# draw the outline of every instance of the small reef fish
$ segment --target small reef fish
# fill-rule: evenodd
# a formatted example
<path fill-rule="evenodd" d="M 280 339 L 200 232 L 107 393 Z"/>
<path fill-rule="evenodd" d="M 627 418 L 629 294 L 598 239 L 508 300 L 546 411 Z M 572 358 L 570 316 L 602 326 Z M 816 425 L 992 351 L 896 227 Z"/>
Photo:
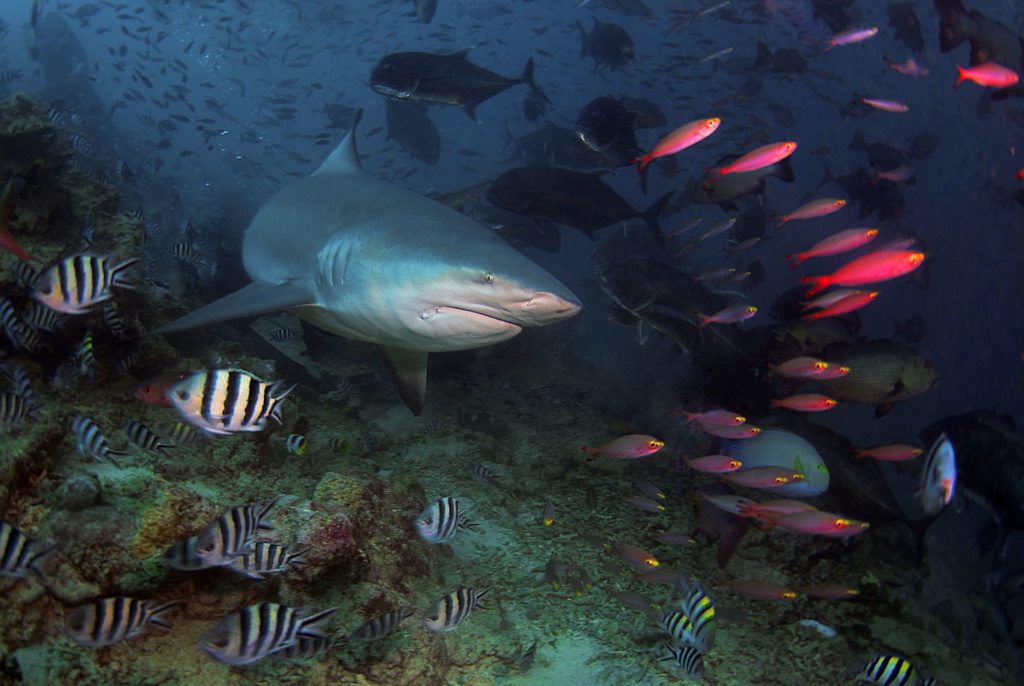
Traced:
<path fill-rule="evenodd" d="M 823 52 L 827 53 L 836 47 L 841 46 L 849 45 L 865 41 L 877 35 L 878 31 L 878 27 L 870 27 L 859 29 L 850 29 L 836 34 L 825 41 L 826 46 Z"/>
<path fill-rule="evenodd" d="M 720 438 L 730 440 L 736 440 L 752 438 L 760 434 L 762 430 L 761 428 L 750 424 L 743 424 L 734 426 L 709 425 L 701 427 L 705 433 Z"/>
<path fill-rule="evenodd" d="M 1020 75 L 1013 70 L 993 62 L 987 62 L 966 68 L 956 65 L 957 71 L 957 79 L 953 88 L 957 88 L 966 81 L 971 81 L 983 87 L 1000 88 L 1006 88 L 1014 85 L 1020 80 Z"/>
<path fill-rule="evenodd" d="M 739 595 L 758 600 L 779 601 L 793 601 L 800 595 L 794 590 L 765 581 L 757 580 L 728 579 L 722 581 L 719 585 Z"/>
<path fill-rule="evenodd" d="M 868 522 L 850 519 L 828 512 L 815 510 L 785 515 L 774 520 L 774 526 L 790 532 L 825 536 L 829 537 L 842 538 L 862 533 L 870 527 Z"/>
<path fill-rule="evenodd" d="M 779 499 L 756 503 L 751 502 L 740 505 L 738 514 L 743 517 L 750 517 L 771 523 L 780 517 L 801 512 L 815 511 L 815 507 L 803 501 L 788 499 Z"/>
<path fill-rule="evenodd" d="M 173 447 L 173 444 L 165 441 L 142 422 L 135 420 L 128 420 L 121 426 L 131 443 L 144 450 L 160 453 L 165 456 L 168 456 L 168 449 Z"/>
<path fill-rule="evenodd" d="M 779 229 L 785 224 L 791 221 L 818 218 L 832 214 L 843 208 L 847 203 L 847 199 L 835 198 L 825 198 L 823 199 L 816 199 L 808 202 L 796 209 L 784 215 L 774 217 L 778 222 L 775 229 Z"/>
<path fill-rule="evenodd" d="M 722 478 L 731 483 L 738 485 L 752 488 L 767 489 L 780 487 L 790 483 L 794 483 L 802 481 L 806 478 L 805 474 L 777 466 L 752 467 L 751 468 L 722 474 Z"/>
<path fill-rule="evenodd" d="M 766 145 L 745 154 L 724 166 L 709 170 L 708 182 L 712 183 L 723 176 L 731 174 L 751 172 L 771 166 L 791 156 L 799 146 L 793 141 L 784 141 Z"/>
<path fill-rule="evenodd" d="M 859 257 L 844 265 L 831 275 L 806 276 L 801 279 L 801 283 L 811 286 L 807 293 L 808 297 L 834 285 L 845 286 L 861 286 L 891 280 L 909 274 L 921 266 L 925 259 L 925 253 L 908 250 L 882 250 Z"/>
<path fill-rule="evenodd" d="M 496 488 L 500 489 L 504 488 L 497 476 L 487 467 L 481 464 L 473 463 L 469 463 L 468 468 L 473 478 L 478 482 L 488 484 Z"/>
<path fill-rule="evenodd" d="M 724 473 L 736 471 L 742 467 L 741 461 L 726 455 L 710 455 L 691 459 L 683 458 L 687 466 L 699 472 L 706 473 Z"/>
<path fill-rule="evenodd" d="M 162 556 L 164 561 L 170 568 L 186 571 L 195 571 L 209 567 L 197 553 L 197 535 L 177 541 L 167 548 Z"/>
<path fill-rule="evenodd" d="M 890 69 L 902 75 L 912 77 L 925 77 L 930 74 L 930 70 L 921 66 L 911 57 L 900 63 L 889 62 L 888 58 L 884 58 L 889 68 Z"/>
<path fill-rule="evenodd" d="M 443 543 L 449 541 L 460 530 L 470 526 L 459 500 L 453 497 L 441 497 L 423 510 L 414 522 L 415 528 L 422 539 L 429 543 Z"/>
<path fill-rule="evenodd" d="M 439 599 L 431 611 L 427 615 L 423 622 L 424 626 L 429 630 L 436 633 L 442 633 L 449 632 L 457 628 L 459 624 L 467 618 L 475 608 L 486 609 L 482 602 L 483 598 L 489 593 L 491 589 L 476 589 L 464 587 L 461 587 Z"/>
<path fill-rule="evenodd" d="M 936 680 L 920 674 L 906 658 L 896 655 L 877 654 L 865 662 L 854 666 L 844 675 L 850 678 L 855 678 L 857 683 L 869 686 L 937 686 Z"/>
<path fill-rule="evenodd" d="M 181 601 L 159 602 L 119 596 L 100 599 L 72 610 L 66 619 L 63 629 L 67 635 L 80 645 L 95 648 L 105 647 L 139 635 L 149 623 L 167 629 L 171 628 L 163 619 L 161 615 L 180 605 Z"/>
<path fill-rule="evenodd" d="M 652 499 L 640 496 L 632 496 L 624 499 L 624 501 L 644 511 L 658 513 L 666 510 L 665 506 L 661 503 Z"/>
<path fill-rule="evenodd" d="M 860 593 L 858 589 L 847 585 L 831 582 L 822 582 L 824 583 L 798 586 L 794 590 L 809 597 L 828 600 L 847 600 L 857 598 Z"/>
<path fill-rule="evenodd" d="M 17 426 L 27 419 L 38 420 L 38 409 L 25 397 L 14 392 L 0 393 L 0 424 L 5 430 Z"/>
<path fill-rule="evenodd" d="M 366 642 L 381 640 L 397 630 L 403 620 L 413 615 L 415 611 L 411 608 L 407 607 L 393 610 L 376 616 L 359 625 L 351 634 L 351 639 Z"/>
<path fill-rule="evenodd" d="M 232 570 L 252 579 L 261 580 L 265 579 L 266 575 L 285 572 L 293 565 L 301 566 L 306 563 L 301 556 L 309 551 L 309 547 L 294 551 L 290 551 L 287 545 L 265 542 L 257 542 L 250 553 L 242 554 L 232 559 L 228 566 Z"/>
<path fill-rule="evenodd" d="M 106 438 L 96 423 L 86 415 L 77 415 L 72 421 L 72 430 L 76 438 L 76 449 L 84 456 L 91 457 L 99 462 L 109 462 L 120 468 L 114 457 L 128 454 L 124 452 L 111 449 Z"/>
<path fill-rule="evenodd" d="M 712 649 L 716 633 L 716 612 L 714 603 L 701 583 L 685 574 L 677 575 L 676 585 L 685 597 L 680 603 L 686 622 L 685 626 L 674 625 L 674 630 L 668 632 L 678 645 L 691 647 L 705 654 Z"/>
<path fill-rule="evenodd" d="M 636 487 L 646 496 L 654 500 L 665 500 L 667 496 L 664 491 L 651 482 L 645 481 L 636 482 Z"/>
<path fill-rule="evenodd" d="M 556 520 L 555 511 L 555 507 L 551 502 L 545 504 L 542 514 L 541 521 L 546 526 L 550 526 L 554 524 Z"/>
<path fill-rule="evenodd" d="M 292 645 L 274 654 L 275 657 L 279 656 L 286 659 L 303 661 L 315 658 L 327 652 L 349 645 L 350 641 L 348 636 L 331 637 L 319 635 L 309 635 L 299 634 Z"/>
<path fill-rule="evenodd" d="M 152 377 L 137 386 L 133 392 L 135 398 L 149 404 L 171 407 L 171 402 L 167 395 L 169 390 L 188 376 L 188 372 L 164 372 Z"/>
<path fill-rule="evenodd" d="M 804 314 L 803 319 L 807 321 L 816 321 L 824 318 L 841 316 L 856 311 L 865 307 L 875 301 L 879 295 L 879 291 L 857 291 L 816 312 Z"/>
<path fill-rule="evenodd" d="M 804 356 L 791 359 L 777 365 L 769 365 L 769 369 L 770 373 L 788 378 L 815 378 L 829 368 L 829 364 L 822 360 Z"/>
<path fill-rule="evenodd" d="M 628 544 L 619 544 L 608 548 L 608 553 L 618 557 L 623 560 L 636 569 L 642 571 L 646 571 L 652 568 L 658 567 L 660 563 L 656 557 L 650 553 L 638 547 Z"/>
<path fill-rule="evenodd" d="M 307 447 L 307 441 L 304 435 L 298 434 L 289 434 L 283 439 L 284 441 L 285 450 L 289 453 L 300 457 L 304 455 Z"/>
<path fill-rule="evenodd" d="M 856 228 L 844 230 L 825 238 L 803 252 L 794 253 L 787 256 L 792 270 L 808 259 L 841 254 L 858 248 L 877 238 L 879 232 L 877 228 Z"/>
<path fill-rule="evenodd" d="M 0 520 L 0 576 L 19 578 L 27 578 L 29 573 L 33 574 L 41 581 L 46 583 L 45 575 L 41 565 L 54 550 L 54 546 L 29 538 L 21 529 Z"/>
<path fill-rule="evenodd" d="M 920 447 L 901 444 L 891 444 L 865 449 L 856 449 L 854 458 L 863 458 L 867 457 L 882 461 L 899 462 L 915 458 L 921 455 L 924 451 Z"/>
<path fill-rule="evenodd" d="M 241 369 L 205 369 L 192 374 L 169 389 L 168 394 L 171 403 L 181 414 L 185 420 L 207 433 L 217 435 L 227 435 L 240 432 L 257 432 L 263 430 L 270 419 L 281 424 L 281 401 L 294 389 L 295 385 L 285 387 L 282 381 L 268 383 Z"/>
<path fill-rule="evenodd" d="M 660 662 L 668 663 L 672 670 L 688 680 L 699 681 L 703 678 L 704 670 L 702 653 L 691 647 L 666 644 L 667 654 L 659 658 Z"/>
<path fill-rule="evenodd" d="M 627 435 L 615 439 L 597 448 L 581 446 L 580 450 L 588 455 L 589 460 L 599 456 L 614 459 L 635 459 L 645 457 L 659 452 L 664 446 L 664 442 L 652 436 L 646 435 Z"/>
<path fill-rule="evenodd" d="M 938 436 L 929 451 L 921 474 L 916 494 L 926 515 L 931 516 L 937 515 L 953 498 L 957 475 L 955 453 L 952 443 L 944 433 Z"/>
<path fill-rule="evenodd" d="M 725 308 L 711 315 L 699 315 L 698 329 L 713 323 L 722 324 L 733 324 L 740 323 L 749 319 L 756 315 L 758 311 L 757 307 L 752 305 L 736 304 Z"/>
<path fill-rule="evenodd" d="M 626 607 L 646 615 L 652 614 L 652 612 L 660 608 L 660 605 L 654 600 L 642 594 L 628 591 L 617 591 L 610 594 Z"/>
<path fill-rule="evenodd" d="M 134 285 L 124 280 L 124 270 L 138 262 L 138 258 L 132 258 L 113 265 L 110 257 L 80 254 L 62 259 L 42 272 L 36 282 L 32 297 L 52 310 L 65 314 L 84 314 L 94 305 L 104 302 L 112 297 L 111 287 L 132 289 Z"/>
<path fill-rule="evenodd" d="M 271 602 L 262 602 L 231 613 L 220 621 L 200 642 L 200 646 L 216 660 L 222 663 L 237 666 L 254 663 L 274 653 L 292 647 L 299 637 L 322 638 L 322 634 L 316 626 L 334 613 L 338 608 L 332 608 L 304 617 L 301 610 Z"/>
<path fill-rule="evenodd" d="M 909 106 L 902 102 L 890 99 L 885 99 L 865 97 L 860 97 L 859 101 L 872 108 L 891 113 L 905 113 L 910 110 Z"/>
<path fill-rule="evenodd" d="M 694 498 L 698 501 L 704 501 L 727 513 L 740 515 L 747 509 L 757 505 L 755 502 L 746 497 L 734 495 L 711 495 L 698 491 L 698 495 Z"/>
<path fill-rule="evenodd" d="M 772 399 L 769 404 L 773 408 L 784 408 L 801 412 L 816 412 L 827 411 L 835 408 L 839 402 L 834 399 L 820 394 L 807 393 L 809 394 L 798 394 L 779 399 Z"/>
<path fill-rule="evenodd" d="M 702 426 L 706 425 L 729 426 L 736 426 L 746 423 L 746 417 L 737 413 L 722 409 L 705 412 L 697 412 L 693 413 L 685 411 L 687 423 L 695 422 Z"/>
<path fill-rule="evenodd" d="M 251 504 L 235 507 L 223 513 L 201 531 L 196 542 L 195 555 L 208 566 L 221 566 L 232 564 L 234 558 L 252 551 L 253 540 L 258 531 L 272 531 L 272 527 L 264 521 L 277 503 L 277 498 L 260 504 Z"/>
<path fill-rule="evenodd" d="M 651 151 L 629 161 L 630 164 L 637 164 L 637 172 L 642 172 L 654 159 L 675 154 L 707 138 L 717 130 L 721 122 L 720 118 L 709 118 L 694 121 L 684 125 L 671 132 L 660 140 Z"/>
<path fill-rule="evenodd" d="M 157 431 L 175 446 L 192 445 L 198 443 L 202 434 L 196 431 L 189 425 L 179 421 L 180 422 L 165 422 L 157 425 Z"/>

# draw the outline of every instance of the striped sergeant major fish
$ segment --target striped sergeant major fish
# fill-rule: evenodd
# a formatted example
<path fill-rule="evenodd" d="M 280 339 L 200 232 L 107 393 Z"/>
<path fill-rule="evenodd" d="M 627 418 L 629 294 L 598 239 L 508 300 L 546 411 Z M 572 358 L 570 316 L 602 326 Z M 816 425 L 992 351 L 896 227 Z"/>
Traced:
<path fill-rule="evenodd" d="M 258 531 L 273 531 L 272 527 L 264 521 L 277 502 L 277 498 L 266 503 L 245 505 L 231 508 L 205 527 L 198 536 L 195 554 L 208 566 L 223 566 L 233 563 L 234 558 L 252 552 L 254 538 Z"/>
<path fill-rule="evenodd" d="M 210 434 L 225 435 L 241 432 L 260 432 L 266 425 L 269 418 L 281 424 L 280 402 L 294 389 L 295 385 L 285 387 L 282 381 L 268 383 L 243 370 L 235 369 L 203 369 L 187 377 L 169 389 L 167 397 L 184 418 L 198 428 Z"/>
<path fill-rule="evenodd" d="M 23 398 L 28 402 L 30 406 L 35 406 L 35 396 L 30 377 L 25 369 L 20 366 L 14 366 L 10 374 L 15 389 L 15 393 Z"/>
<path fill-rule="evenodd" d="M 442 497 L 427 507 L 417 518 L 414 523 L 418 533 L 427 543 L 442 543 L 451 539 L 459 530 L 471 526 L 466 518 L 459 500 L 452 497 Z"/>
<path fill-rule="evenodd" d="M 172 568 L 184 571 L 196 571 L 209 567 L 204 560 L 197 555 L 197 536 L 192 536 L 175 542 L 164 551 L 163 558 L 165 564 Z"/>
<path fill-rule="evenodd" d="M 96 423 L 87 416 L 80 414 L 73 419 L 72 429 L 77 441 L 76 447 L 79 452 L 100 462 L 109 462 L 120 468 L 114 457 L 128 454 L 124 452 L 111 449 L 105 436 Z"/>
<path fill-rule="evenodd" d="M 705 654 L 709 652 L 713 645 L 717 626 L 715 620 L 715 605 L 700 582 L 683 573 L 677 577 L 677 586 L 685 596 L 680 604 L 683 612 L 689 622 L 689 632 L 685 641 L 676 641 L 681 644 L 689 645 Z"/>
<path fill-rule="evenodd" d="M 413 608 L 403 607 L 376 616 L 359 625 L 351 634 L 352 639 L 365 642 L 374 641 L 384 638 L 394 632 L 399 626 L 403 620 L 414 614 Z"/>
<path fill-rule="evenodd" d="M 661 662 L 668 663 L 674 672 L 689 680 L 699 681 L 703 677 L 704 669 L 701 651 L 689 646 L 683 646 L 667 644 L 667 654 L 660 658 Z"/>
<path fill-rule="evenodd" d="M 12 303 L 7 298 L 0 298 L 0 323 L 8 339 L 15 348 L 32 352 L 38 344 L 38 337 L 33 329 L 25 324 L 18 315 Z"/>
<path fill-rule="evenodd" d="M 129 341 L 130 337 L 128 330 L 117 309 L 115 302 L 112 300 L 107 300 L 101 305 L 103 319 L 108 331 L 116 338 L 123 341 Z"/>
<path fill-rule="evenodd" d="M 34 289 L 36 281 L 39 276 L 38 272 L 29 262 L 19 259 L 14 263 L 13 272 L 16 282 L 20 285 L 28 289 Z"/>
<path fill-rule="evenodd" d="M 264 602 L 246 607 L 223 618 L 200 642 L 200 646 L 219 662 L 236 666 L 254 663 L 274 653 L 293 647 L 301 637 L 314 638 L 323 638 L 323 635 L 315 625 L 323 621 L 335 612 L 338 608 L 331 608 L 309 616 L 303 616 L 302 611 L 273 602 Z"/>
<path fill-rule="evenodd" d="M 157 432 L 176 447 L 186 445 L 193 445 L 197 444 L 203 435 L 193 429 L 187 423 L 180 422 L 162 422 L 158 424 L 156 428 Z"/>
<path fill-rule="evenodd" d="M 66 314 L 84 314 L 91 307 L 112 298 L 111 287 L 131 289 L 135 286 L 124 279 L 124 270 L 136 263 L 139 258 L 132 258 L 113 265 L 110 256 L 99 256 L 88 254 L 78 254 L 63 259 L 50 266 L 38 277 L 32 297 L 53 310 Z"/>
<path fill-rule="evenodd" d="M 52 545 L 29 538 L 22 530 L 5 522 L 0 521 L 0 576 L 19 578 L 26 578 L 30 572 L 45 584 L 46 580 L 41 564 L 55 550 Z"/>
<path fill-rule="evenodd" d="M 315 635 L 296 635 L 295 642 L 275 655 L 291 660 L 308 660 L 319 656 L 327 652 L 347 646 L 350 642 L 349 637 L 345 635 L 334 637 Z"/>
<path fill-rule="evenodd" d="M 166 441 L 141 422 L 136 420 L 128 420 L 122 426 L 123 430 L 132 444 L 144 450 L 161 453 L 165 456 L 169 456 L 168 449 L 175 446 L 171 443 Z"/>
<path fill-rule="evenodd" d="M 284 438 L 284 445 L 287 452 L 301 457 L 305 453 L 307 445 L 307 441 L 304 435 L 300 434 L 290 434 Z"/>
<path fill-rule="evenodd" d="M 857 683 L 875 686 L 936 686 L 937 682 L 934 678 L 926 677 L 916 670 L 910 662 L 902 656 L 883 654 L 877 654 L 863 663 L 855 665 L 845 674 L 849 678 L 855 678 Z"/>
<path fill-rule="evenodd" d="M 486 609 L 481 600 L 489 593 L 490 589 L 479 590 L 465 587 L 460 587 L 454 591 L 442 597 L 423 621 L 425 627 L 432 632 L 439 633 L 453 631 L 475 608 Z"/>
<path fill-rule="evenodd" d="M 256 542 L 253 547 L 252 552 L 235 556 L 227 566 L 231 569 L 251 579 L 264 580 L 268 574 L 286 572 L 291 565 L 302 565 L 306 563 L 300 556 L 309 551 L 309 547 L 294 551 L 289 551 L 288 546 L 274 543 L 262 542 Z"/>
<path fill-rule="evenodd" d="M 171 628 L 163 619 L 161 615 L 180 605 L 181 601 L 160 602 L 120 596 L 100 599 L 88 604 L 75 608 L 68 616 L 64 625 L 64 632 L 77 643 L 83 646 L 97 648 L 113 645 L 122 640 L 138 636 L 149 623 L 167 629 Z"/>
<path fill-rule="evenodd" d="M 24 323 L 33 329 L 38 331 L 55 332 L 63 321 L 63 316 L 59 313 L 52 310 L 37 301 L 33 300 L 28 303 L 23 319 Z"/>
<path fill-rule="evenodd" d="M 38 420 L 38 411 L 29 400 L 15 392 L 2 392 L 0 396 L 0 424 L 5 430 L 18 426 L 26 419 Z"/>

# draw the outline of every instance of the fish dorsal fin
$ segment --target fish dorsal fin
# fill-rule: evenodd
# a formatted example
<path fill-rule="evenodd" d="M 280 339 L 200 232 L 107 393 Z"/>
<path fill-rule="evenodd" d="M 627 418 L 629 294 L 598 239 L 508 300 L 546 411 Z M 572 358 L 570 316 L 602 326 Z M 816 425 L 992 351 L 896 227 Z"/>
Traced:
<path fill-rule="evenodd" d="M 464 48 L 451 54 L 452 57 L 456 57 L 468 61 L 468 53 L 470 50 L 470 48 Z"/>
<path fill-rule="evenodd" d="M 341 175 L 361 172 L 362 170 L 355 142 L 355 132 L 364 110 L 360 109 L 355 114 L 350 131 L 334 150 L 313 173 L 312 176 L 327 175 Z"/>

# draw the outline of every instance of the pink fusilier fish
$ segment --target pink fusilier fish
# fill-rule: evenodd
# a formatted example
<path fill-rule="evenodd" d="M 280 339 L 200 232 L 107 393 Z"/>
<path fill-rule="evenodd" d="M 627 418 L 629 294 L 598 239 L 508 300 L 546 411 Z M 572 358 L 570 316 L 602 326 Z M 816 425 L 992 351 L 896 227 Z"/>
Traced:
<path fill-rule="evenodd" d="M 708 502 L 724 512 L 738 515 L 748 508 L 756 506 L 755 502 L 746 497 L 728 494 L 718 495 L 708 495 L 699 491 L 696 497 L 698 501 Z"/>
<path fill-rule="evenodd" d="M 752 503 L 741 505 L 738 514 L 743 517 L 748 517 L 770 522 L 787 515 L 816 510 L 815 507 L 803 501 L 791 499 L 778 499 L 757 503 Z"/>
<path fill-rule="evenodd" d="M 858 257 L 844 265 L 831 275 L 809 276 L 801 278 L 801 283 L 812 286 L 807 293 L 807 297 L 820 292 L 833 285 L 846 286 L 859 286 L 891 280 L 905 275 L 915 270 L 923 264 L 925 257 L 924 252 L 905 250 L 883 250 Z"/>
<path fill-rule="evenodd" d="M 684 411 L 687 419 L 687 423 L 696 422 L 700 425 L 736 426 L 746 422 L 746 418 L 738 413 L 723 409 L 718 409 L 705 412 L 694 412 Z"/>
<path fill-rule="evenodd" d="M 860 592 L 857 588 L 847 585 L 834 582 L 824 582 L 815 584 L 798 586 L 795 590 L 809 597 L 821 599 L 834 600 L 848 600 L 858 597 Z"/>
<path fill-rule="evenodd" d="M 700 321 L 697 328 L 702 328 L 711 323 L 724 324 L 733 324 L 743 322 L 757 314 L 758 308 L 752 305 L 737 304 L 725 308 L 715 314 L 709 315 L 699 315 Z"/>
<path fill-rule="evenodd" d="M 803 319 L 810 321 L 816 321 L 825 318 L 839 316 L 853 312 L 863 308 L 872 303 L 879 295 L 879 291 L 859 291 L 849 295 L 822 309 L 816 312 L 804 314 Z"/>
<path fill-rule="evenodd" d="M 808 393 L 804 394 L 798 394 L 779 399 L 772 399 L 770 402 L 770 407 L 775 408 L 783 408 L 801 412 L 819 412 L 831 410 L 838 404 L 836 400 L 821 394 Z"/>
<path fill-rule="evenodd" d="M 715 437 L 730 440 L 753 438 L 761 432 L 761 428 L 748 424 L 744 424 L 733 426 L 729 426 L 713 425 L 709 424 L 701 427 L 704 432 Z"/>
<path fill-rule="evenodd" d="M 803 302 L 800 306 L 802 310 L 815 309 L 823 309 L 831 306 L 851 295 L 866 292 L 858 289 L 837 289 L 820 295 L 813 299 Z"/>
<path fill-rule="evenodd" d="M 869 243 L 877 237 L 879 232 L 877 228 L 856 228 L 844 230 L 823 239 L 805 251 L 788 255 L 787 258 L 790 262 L 790 268 L 792 269 L 798 266 L 808 259 L 812 258 L 836 255 L 851 251 Z"/>
<path fill-rule="evenodd" d="M 901 183 L 914 177 L 916 171 L 908 165 L 901 165 L 886 171 L 873 171 L 871 175 L 871 180 L 872 186 L 882 180 L 886 180 L 895 183 Z"/>
<path fill-rule="evenodd" d="M 736 485 L 753 488 L 766 489 L 777 488 L 788 484 L 802 481 L 806 478 L 805 474 L 790 469 L 774 466 L 763 466 L 723 474 L 722 478 L 727 481 Z"/>
<path fill-rule="evenodd" d="M 734 458 L 724 455 L 709 455 L 692 459 L 684 458 L 684 462 L 691 468 L 698 472 L 715 474 L 733 472 L 739 470 L 742 466 L 742 462 Z"/>
<path fill-rule="evenodd" d="M 924 452 L 920 447 L 902 444 L 890 444 L 864 449 L 855 449 L 855 458 L 863 458 L 867 457 L 882 461 L 897 462 L 904 461 L 918 457 Z"/>
<path fill-rule="evenodd" d="M 830 38 L 826 40 L 826 46 L 824 52 L 826 53 L 839 46 L 849 45 L 865 41 L 877 35 L 878 31 L 878 27 L 871 27 L 867 28 L 851 29 L 836 34 Z"/>
<path fill-rule="evenodd" d="M 793 533 L 798 533 L 843 538 L 864 532 L 869 527 L 869 523 L 848 518 L 829 512 L 816 510 L 787 515 L 774 520 L 774 526 Z"/>
<path fill-rule="evenodd" d="M 646 435 L 627 435 L 615 439 L 602 446 L 595 448 L 581 445 L 581 451 L 585 453 L 592 459 L 599 456 L 615 459 L 635 459 L 645 457 L 659 452 L 664 446 L 664 442 L 652 436 Z"/>
<path fill-rule="evenodd" d="M 734 593 L 753 599 L 762 600 L 792 601 L 798 597 L 798 593 L 792 590 L 769 582 L 757 580 L 749 580 L 734 579 L 722 581 L 719 585 Z"/>
<path fill-rule="evenodd" d="M 921 66 L 911 57 L 905 61 L 900 63 L 893 63 L 888 58 L 884 58 L 889 68 L 889 69 L 895 71 L 900 74 L 911 77 L 925 77 L 930 74 L 930 70 Z"/>
<path fill-rule="evenodd" d="M 745 154 L 733 161 L 723 166 L 709 170 L 708 182 L 712 184 L 716 178 L 729 174 L 755 171 L 775 164 L 792 155 L 799 145 L 793 141 L 784 141 L 766 145 Z"/>
<path fill-rule="evenodd" d="M 825 361 L 812 357 L 802 356 L 788 360 L 777 365 L 769 365 L 769 371 L 773 374 L 789 378 L 817 378 L 829 368 L 829 364 Z"/>
<path fill-rule="evenodd" d="M 717 130 L 721 122 L 720 118 L 708 118 L 694 121 L 678 128 L 661 139 L 651 151 L 631 160 L 630 164 L 637 164 L 637 171 L 641 172 L 654 160 L 661 157 L 675 154 L 707 138 Z"/>
<path fill-rule="evenodd" d="M 896 100 L 861 97 L 860 102 L 875 109 L 891 113 L 905 113 L 910 111 L 909 106 L 902 102 Z"/>
<path fill-rule="evenodd" d="M 814 199 L 789 213 L 784 215 L 773 217 L 779 221 L 776 226 L 777 230 L 789 221 L 811 219 L 829 215 L 838 211 L 844 207 L 847 203 L 847 199 L 835 198 Z"/>
<path fill-rule="evenodd" d="M 618 544 L 620 545 L 610 546 L 607 550 L 608 554 L 616 556 L 628 563 L 631 566 L 640 571 L 646 571 L 657 567 L 661 564 L 654 555 L 636 546 L 625 544 Z"/>
<path fill-rule="evenodd" d="M 846 376 L 850 373 L 851 369 L 849 366 L 843 365 L 830 364 L 828 368 L 823 372 L 814 377 L 814 380 L 819 381 L 834 379 Z"/>
<path fill-rule="evenodd" d="M 1017 84 L 1020 77 L 1017 72 L 994 62 L 986 62 L 965 69 L 957 65 L 958 76 L 954 85 L 954 89 L 959 87 L 963 83 L 968 80 L 985 87 L 998 88 L 1006 88 Z"/>

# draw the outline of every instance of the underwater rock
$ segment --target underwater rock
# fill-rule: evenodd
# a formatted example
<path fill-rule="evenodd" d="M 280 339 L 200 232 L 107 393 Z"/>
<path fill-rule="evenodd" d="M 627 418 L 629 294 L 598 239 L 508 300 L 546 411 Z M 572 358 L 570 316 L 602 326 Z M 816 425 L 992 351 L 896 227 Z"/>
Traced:
<path fill-rule="evenodd" d="M 70 511 L 79 511 L 89 507 L 96 503 L 99 498 L 100 492 L 99 482 L 92 475 L 81 473 L 70 477 L 63 482 L 56 492 L 56 503 L 58 507 Z"/>

